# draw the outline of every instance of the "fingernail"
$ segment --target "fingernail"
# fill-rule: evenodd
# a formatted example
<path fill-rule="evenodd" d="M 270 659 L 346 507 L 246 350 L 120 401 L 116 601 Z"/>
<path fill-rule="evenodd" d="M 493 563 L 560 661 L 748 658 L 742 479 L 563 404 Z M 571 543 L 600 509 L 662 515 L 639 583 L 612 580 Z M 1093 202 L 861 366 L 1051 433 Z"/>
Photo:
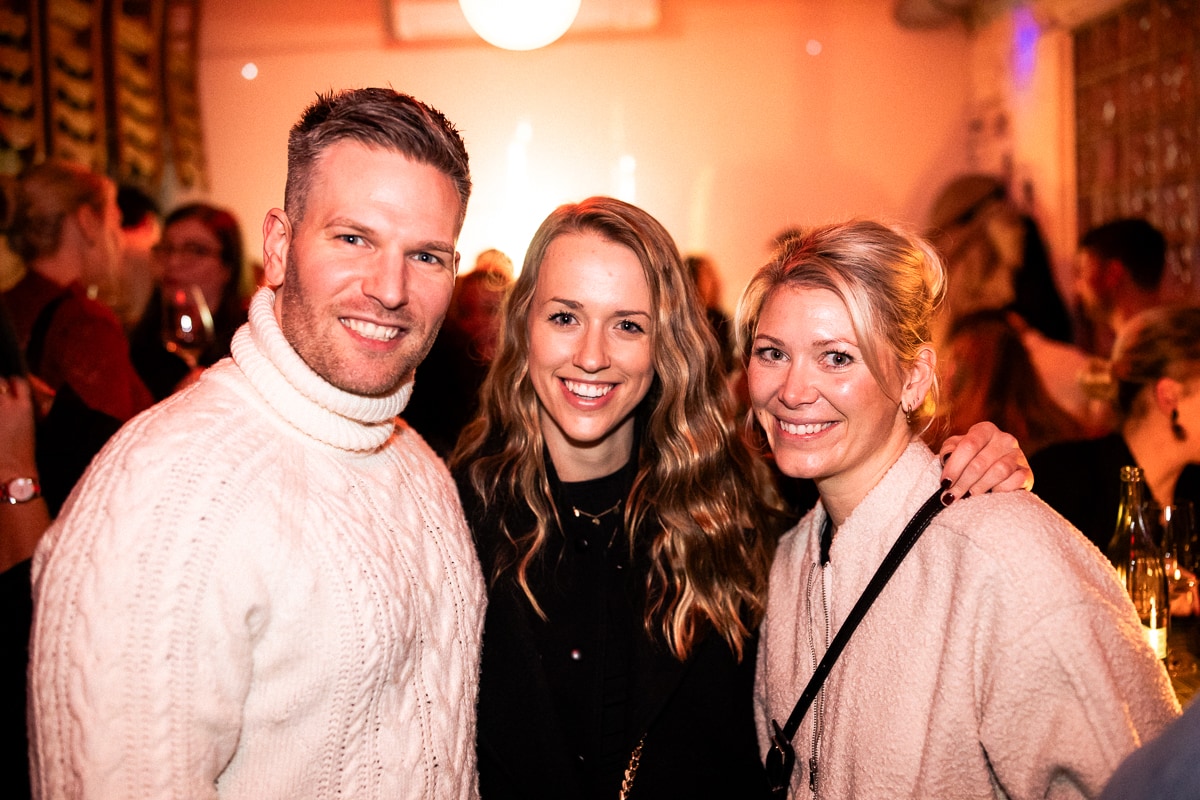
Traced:
<path fill-rule="evenodd" d="M 971 493 L 969 489 L 963 496 L 962 499 L 966 499 L 970 497 Z"/>
<path fill-rule="evenodd" d="M 943 506 L 949 506 L 955 499 L 953 493 L 947 492 L 942 495 L 941 500 Z"/>
<path fill-rule="evenodd" d="M 952 482 L 949 478 L 945 478 L 941 480 L 940 488 L 944 491 L 950 488 Z"/>
<path fill-rule="evenodd" d="M 943 454 L 941 459 L 943 464 L 947 463 L 951 455 L 950 453 Z"/>

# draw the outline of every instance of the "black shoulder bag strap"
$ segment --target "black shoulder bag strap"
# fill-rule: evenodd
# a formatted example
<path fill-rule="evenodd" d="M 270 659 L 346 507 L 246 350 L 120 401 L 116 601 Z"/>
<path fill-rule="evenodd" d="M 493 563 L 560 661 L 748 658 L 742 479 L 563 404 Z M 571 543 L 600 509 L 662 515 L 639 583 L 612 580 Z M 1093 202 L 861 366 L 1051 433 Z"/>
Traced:
<path fill-rule="evenodd" d="M 864 616 L 914 544 L 928 526 L 933 517 L 944 508 L 941 498 L 944 490 L 940 488 L 920 508 L 906 526 L 892 547 L 833 639 L 782 729 L 772 718 L 770 735 L 771 745 L 766 758 L 766 768 L 772 797 L 781 799 L 786 798 L 794 765 L 795 757 L 791 743 L 804 717 L 838 658 Z"/>

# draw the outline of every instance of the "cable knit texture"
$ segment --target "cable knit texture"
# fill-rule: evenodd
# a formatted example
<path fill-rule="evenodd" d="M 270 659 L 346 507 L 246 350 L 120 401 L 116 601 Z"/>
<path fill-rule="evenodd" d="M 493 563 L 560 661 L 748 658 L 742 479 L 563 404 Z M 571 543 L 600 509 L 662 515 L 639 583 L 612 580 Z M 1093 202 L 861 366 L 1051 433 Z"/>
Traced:
<path fill-rule="evenodd" d="M 1094 798 L 1123 757 L 1156 734 L 1179 713 L 1164 667 L 1153 658 L 1131 604 L 1100 551 L 1033 495 L 1017 492 L 959 500 L 935 518 L 865 617 L 825 683 L 824 728 L 817 754 L 820 798 Z M 822 581 L 828 598 L 830 635 L 835 634 L 909 518 L 938 487 L 940 464 L 923 444 L 913 444 L 837 530 L 823 577 L 819 565 L 819 535 L 826 513 L 820 505 L 783 538 L 771 573 L 768 611 L 759 650 L 756 708 L 762 751 L 769 719 L 786 720 L 826 647 Z M 809 770 L 816 702 L 792 742 L 797 756 L 790 797 L 810 799 Z"/>
<path fill-rule="evenodd" d="M 30 668 L 31 756 L 36 797 L 48 798 L 476 798 L 475 717 L 484 587 L 453 483 L 441 462 L 416 434 L 395 418 L 408 399 L 411 383 L 386 396 L 369 398 L 341 392 L 315 375 L 288 346 L 272 312 L 273 294 L 264 288 L 253 299 L 250 321 L 235 337 L 232 357 L 210 368 L 196 385 L 135 418 L 101 452 L 38 549 L 34 565 L 35 619 Z"/>

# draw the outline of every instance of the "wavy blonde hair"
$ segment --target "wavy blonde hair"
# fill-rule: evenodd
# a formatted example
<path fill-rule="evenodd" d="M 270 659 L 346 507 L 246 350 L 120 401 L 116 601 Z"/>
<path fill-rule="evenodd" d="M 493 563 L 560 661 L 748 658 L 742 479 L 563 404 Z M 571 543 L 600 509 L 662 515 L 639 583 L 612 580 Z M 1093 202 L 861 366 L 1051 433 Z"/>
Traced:
<path fill-rule="evenodd" d="M 487 507 L 513 500 L 527 503 L 537 521 L 531 530 L 511 530 L 501 521 L 505 542 L 490 580 L 494 583 L 510 572 L 536 610 L 542 613 L 528 582 L 529 569 L 560 526 L 545 463 L 538 400 L 529 375 L 528 315 L 548 246 L 560 236 L 587 233 L 630 249 L 641 263 L 651 296 L 654 380 L 637 413 L 645 420 L 636 455 L 637 470 L 624 512 L 630 550 L 639 532 L 650 537 L 643 623 L 649 635 L 662 637 L 675 657 L 684 660 L 710 625 L 741 658 L 744 643 L 763 616 L 770 559 L 780 520 L 778 500 L 765 465 L 743 443 L 734 424 L 733 398 L 726 389 L 718 346 L 696 299 L 672 238 L 653 217 L 633 205 L 608 197 L 597 197 L 559 207 L 544 221 L 531 242 L 521 272 L 506 299 L 497 355 L 482 389 L 480 414 L 464 432 L 450 461 L 467 467 L 467 476 Z"/>

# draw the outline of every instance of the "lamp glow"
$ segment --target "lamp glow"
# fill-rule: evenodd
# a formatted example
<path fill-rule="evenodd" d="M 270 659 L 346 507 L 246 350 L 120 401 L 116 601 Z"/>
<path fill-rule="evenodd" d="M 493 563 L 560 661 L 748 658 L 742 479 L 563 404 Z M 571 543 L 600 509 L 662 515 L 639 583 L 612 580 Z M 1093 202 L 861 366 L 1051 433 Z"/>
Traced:
<path fill-rule="evenodd" d="M 459 0 L 463 12 L 472 28 L 486 41 L 500 48 L 519 51 L 536 49 L 548 45 L 563 35 L 572 24 L 579 10 L 581 0 Z"/>

